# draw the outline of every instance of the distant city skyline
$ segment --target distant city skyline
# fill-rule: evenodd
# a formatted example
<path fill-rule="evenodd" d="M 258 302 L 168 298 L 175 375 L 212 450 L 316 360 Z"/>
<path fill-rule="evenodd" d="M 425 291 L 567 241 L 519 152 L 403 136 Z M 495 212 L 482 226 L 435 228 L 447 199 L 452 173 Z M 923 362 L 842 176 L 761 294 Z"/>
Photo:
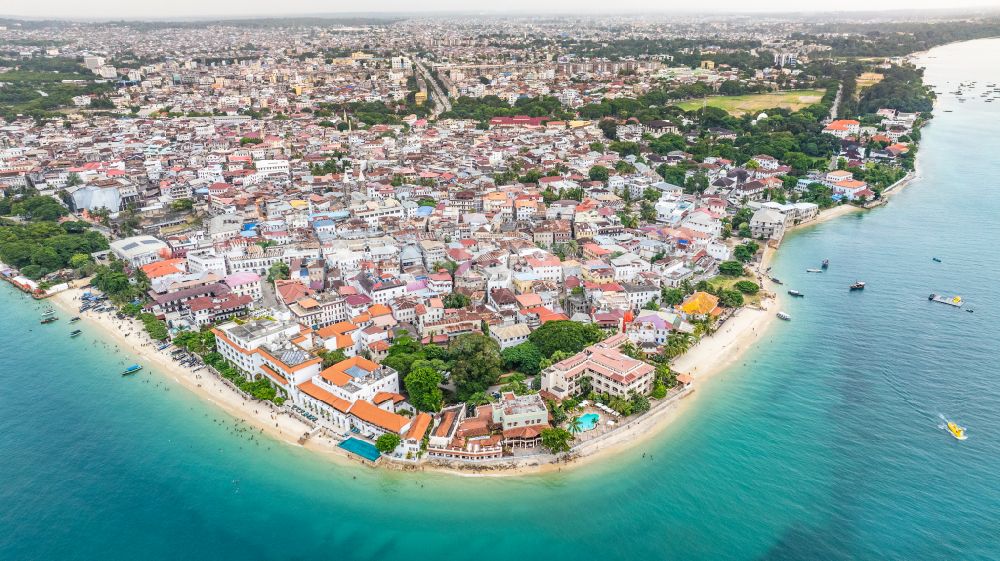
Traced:
<path fill-rule="evenodd" d="M 396 0 L 380 0 L 372 3 L 341 5 L 321 0 L 301 0 L 292 5 L 264 0 L 219 0 L 208 3 L 198 0 L 177 0 L 167 3 L 137 3 L 130 0 L 93 0 L 85 3 L 56 0 L 38 2 L 15 0 L 0 8 L 0 17 L 104 19 L 139 18 L 161 19 L 168 18 L 230 18 L 354 14 L 372 14 L 454 12 L 494 14 L 503 13 L 537 13 L 596 14 L 613 12 L 622 14 L 683 12 L 688 13 L 806 12 L 810 11 L 851 12 L 927 9 L 940 10 L 1000 8 L 1000 0 L 886 0 L 876 3 L 865 0 L 843 0 L 834 5 L 807 5 L 797 0 L 767 0 L 751 3 L 740 0 L 707 0 L 696 5 L 688 3 L 652 3 L 641 0 L 621 0 L 612 4 L 596 0 L 547 0 L 543 2 L 524 0 L 509 0 L 500 9 L 493 6 L 479 10 L 469 3 L 456 0 L 433 0 L 417 4 Z"/>

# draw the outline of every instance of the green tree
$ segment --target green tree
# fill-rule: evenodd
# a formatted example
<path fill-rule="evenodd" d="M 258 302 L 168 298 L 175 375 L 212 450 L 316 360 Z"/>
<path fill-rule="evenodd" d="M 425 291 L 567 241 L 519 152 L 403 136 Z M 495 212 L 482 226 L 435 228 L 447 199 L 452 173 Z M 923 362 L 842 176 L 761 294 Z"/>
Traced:
<path fill-rule="evenodd" d="M 600 328 L 593 324 L 587 324 L 566 320 L 546 322 L 529 335 L 529 341 L 534 344 L 543 357 L 547 356 L 551 357 L 557 350 L 572 354 L 578 353 L 586 347 L 602 340 L 604 335 Z"/>
<path fill-rule="evenodd" d="M 273 282 L 277 280 L 288 280 L 290 272 L 287 264 L 281 261 L 277 261 L 269 268 L 268 277 L 267 276 L 268 282 Z"/>
<path fill-rule="evenodd" d="M 723 307 L 734 308 L 741 307 L 744 303 L 744 299 L 742 293 L 737 290 L 722 290 L 719 295 L 719 302 Z"/>
<path fill-rule="evenodd" d="M 610 176 L 610 172 L 608 168 L 604 166 L 599 165 L 595 165 L 590 168 L 589 172 L 589 176 L 592 181 L 598 181 L 603 182 L 607 182 Z"/>
<path fill-rule="evenodd" d="M 534 344 L 529 341 L 515 346 L 504 349 L 501 353 L 501 357 L 503 361 L 503 368 L 507 370 L 515 370 L 529 376 L 537 375 L 540 371 L 540 364 L 543 357 Z"/>
<path fill-rule="evenodd" d="M 452 292 L 444 297 L 443 301 L 445 308 L 454 309 L 467 308 L 471 303 L 470 297 L 464 294 L 456 292 Z"/>
<path fill-rule="evenodd" d="M 673 288 L 663 287 L 661 290 L 661 300 L 664 306 L 675 306 L 682 303 L 685 295 L 684 291 L 678 288 Z"/>
<path fill-rule="evenodd" d="M 735 247 L 733 253 L 734 257 L 739 261 L 745 263 L 751 261 L 753 257 L 759 249 L 759 246 L 756 242 L 748 241 Z"/>
<path fill-rule="evenodd" d="M 558 428 L 549 428 L 541 430 L 541 445 L 554 454 L 566 452 L 570 451 L 570 443 L 573 438 L 573 434 L 564 429 Z"/>
<path fill-rule="evenodd" d="M 485 390 L 497 382 L 501 373 L 501 359 L 498 344 L 491 338 L 480 333 L 471 333 L 461 335 L 453 340 L 449 345 L 448 352 L 451 362 L 451 376 L 456 388 L 456 394 L 460 400 L 465 400 L 474 393 Z"/>
<path fill-rule="evenodd" d="M 339 363 L 347 359 L 344 351 L 340 349 L 329 351 L 323 351 L 318 354 L 323 358 L 322 367 L 324 369 Z"/>
<path fill-rule="evenodd" d="M 747 280 L 742 280 L 744 281 L 739 281 L 734 285 L 737 290 L 742 293 L 748 295 L 752 295 L 757 294 L 760 288 L 757 284 L 751 281 Z"/>
<path fill-rule="evenodd" d="M 443 379 L 441 373 L 435 369 L 427 366 L 422 366 L 412 370 L 404 379 L 404 384 L 411 403 L 419 410 L 433 412 L 439 410 L 443 399 L 442 391 L 439 386 Z"/>
<path fill-rule="evenodd" d="M 576 415 L 568 419 L 566 429 L 571 433 L 576 434 L 582 432 L 582 421 L 580 415 Z"/>
<path fill-rule="evenodd" d="M 380 453 L 389 454 L 393 452 L 401 443 L 401 437 L 395 434 L 387 432 L 379 436 L 375 443 L 376 448 Z"/>
<path fill-rule="evenodd" d="M 736 277 L 744 275 L 744 265 L 738 261 L 725 261 L 719 264 L 719 272 L 724 275 Z"/>

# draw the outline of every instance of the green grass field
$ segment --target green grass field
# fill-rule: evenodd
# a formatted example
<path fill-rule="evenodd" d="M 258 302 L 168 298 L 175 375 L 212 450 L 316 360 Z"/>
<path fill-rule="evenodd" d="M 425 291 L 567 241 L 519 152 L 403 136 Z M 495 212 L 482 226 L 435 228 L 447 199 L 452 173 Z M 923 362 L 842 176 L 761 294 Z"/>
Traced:
<path fill-rule="evenodd" d="M 822 98 L 825 92 L 824 90 L 795 90 L 791 91 L 776 92 L 735 96 L 715 96 L 709 97 L 705 100 L 708 106 L 720 108 L 735 116 L 741 115 L 745 113 L 753 113 L 772 108 L 781 108 L 795 111 L 819 102 Z M 701 109 L 704 100 L 696 99 L 675 104 L 686 111 Z"/>

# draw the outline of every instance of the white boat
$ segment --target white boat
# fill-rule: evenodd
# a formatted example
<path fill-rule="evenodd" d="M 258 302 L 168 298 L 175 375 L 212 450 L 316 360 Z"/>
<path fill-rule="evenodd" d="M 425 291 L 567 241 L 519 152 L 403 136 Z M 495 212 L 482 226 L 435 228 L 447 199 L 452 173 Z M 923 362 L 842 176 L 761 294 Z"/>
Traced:
<path fill-rule="evenodd" d="M 822 271 L 822 269 L 814 268 L 813 268 L 806 269 L 806 272 L 811 273 L 821 273 Z"/>
<path fill-rule="evenodd" d="M 786 321 L 790 321 L 791 320 L 791 316 L 783 311 L 780 311 L 776 314 L 778 318 Z"/>

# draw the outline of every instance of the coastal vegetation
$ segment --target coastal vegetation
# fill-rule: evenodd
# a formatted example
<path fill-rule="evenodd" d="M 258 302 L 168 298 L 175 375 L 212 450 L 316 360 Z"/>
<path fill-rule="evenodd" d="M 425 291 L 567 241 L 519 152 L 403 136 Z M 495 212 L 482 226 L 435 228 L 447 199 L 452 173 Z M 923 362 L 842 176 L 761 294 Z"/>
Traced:
<path fill-rule="evenodd" d="M 955 41 L 994 37 L 1000 35 L 1000 18 L 992 17 L 981 19 L 925 22 L 913 21 L 866 23 L 862 22 L 814 24 L 809 32 L 799 32 L 791 34 L 791 38 L 831 46 L 829 53 L 817 52 L 818 56 L 843 57 L 874 57 L 903 56 Z"/>
<path fill-rule="evenodd" d="M 381 435 L 376 439 L 375 446 L 380 453 L 387 454 L 395 450 L 401 442 L 401 438 L 396 434 L 388 432 Z"/>
<path fill-rule="evenodd" d="M 65 269 L 73 269 L 81 273 L 89 273 L 94 265 L 90 253 L 108 249 L 108 241 L 101 233 L 91 229 L 91 225 L 86 222 L 75 221 L 55 222 L 67 214 L 65 207 L 51 197 L 31 195 L 18 199 L 8 196 L 0 199 L 0 216 L 18 216 L 22 220 L 0 219 L 0 260 L 9 265 L 16 267 L 28 278 L 41 279 L 52 273 Z"/>
<path fill-rule="evenodd" d="M 528 338 L 529 342 L 533 344 L 542 357 L 551 357 L 557 352 L 567 353 L 571 355 L 580 352 L 586 347 L 600 341 L 604 338 L 604 333 L 599 327 L 593 324 L 575 322 L 567 320 L 546 322 L 537 329 L 531 332 Z"/>

